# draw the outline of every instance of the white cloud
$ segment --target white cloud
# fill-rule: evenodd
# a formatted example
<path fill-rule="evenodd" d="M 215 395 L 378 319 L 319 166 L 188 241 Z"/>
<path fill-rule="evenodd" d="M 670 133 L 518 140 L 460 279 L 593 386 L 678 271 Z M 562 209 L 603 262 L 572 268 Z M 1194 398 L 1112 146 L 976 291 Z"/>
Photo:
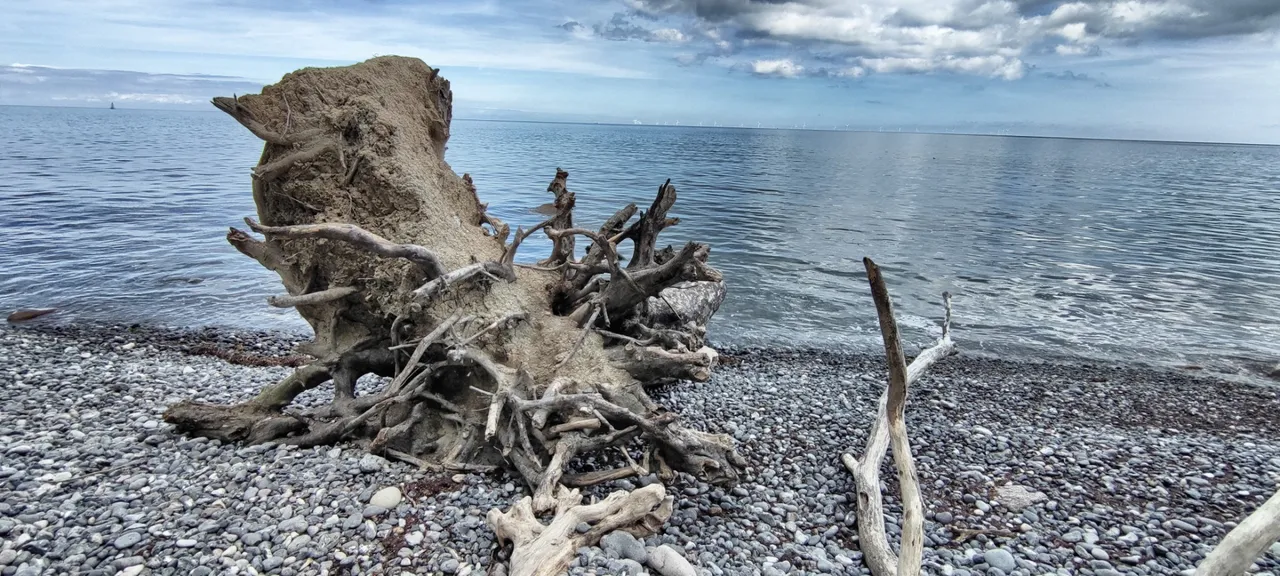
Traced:
<path fill-rule="evenodd" d="M 420 57 L 431 65 L 565 73 L 615 78 L 648 78 L 649 72 L 622 65 L 593 43 L 569 42 L 531 32 L 531 28 L 552 28 L 522 21 L 517 14 L 507 15 L 514 23 L 502 25 L 458 25 L 471 19 L 505 14 L 489 2 L 479 8 L 431 3 L 422 5 L 385 4 L 375 11 L 334 8 L 297 9 L 283 4 L 253 5 L 212 0 L 105 0 L 89 10 L 78 0 L 11 0 L 6 6 L 4 23 L 0 23 L 0 37 L 7 30 L 39 30 L 41 42 L 91 52 L 98 50 L 126 50 L 134 53 L 212 55 L 224 58 L 264 59 L 293 59 L 304 62 L 356 62 L 384 53 Z M 119 67 L 140 68 L 122 62 Z M 520 26 L 518 34 L 511 27 Z"/>
<path fill-rule="evenodd" d="M 679 30 L 672 28 L 664 28 L 651 31 L 654 41 L 674 43 L 680 43 L 688 41 L 688 37 Z"/>
<path fill-rule="evenodd" d="M 787 78 L 797 77 L 803 73 L 804 67 L 788 59 L 777 59 L 773 60 L 757 60 L 751 63 L 752 72 L 759 75 L 772 76 L 777 76 Z"/>

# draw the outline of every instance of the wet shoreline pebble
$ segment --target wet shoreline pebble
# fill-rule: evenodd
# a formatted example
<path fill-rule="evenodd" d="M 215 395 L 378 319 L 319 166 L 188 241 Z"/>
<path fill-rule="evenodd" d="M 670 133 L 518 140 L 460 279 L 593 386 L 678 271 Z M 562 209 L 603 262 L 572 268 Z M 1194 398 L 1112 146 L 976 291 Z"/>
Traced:
<path fill-rule="evenodd" d="M 10 327 L 0 331 L 0 371 L 7 386 L 0 416 L 0 576 L 44 574 L 316 574 L 379 573 L 484 574 L 495 546 L 483 515 L 494 506 L 505 508 L 525 492 L 519 480 L 507 474 L 434 476 L 345 446 L 301 450 L 285 446 L 234 446 L 173 435 L 160 416 L 167 405 L 187 397 L 212 402 L 240 401 L 287 374 L 290 368 L 234 366 L 218 359 L 184 354 L 183 349 L 209 340 L 271 356 L 288 356 L 300 338 L 286 335 L 103 326 Z M 1193 568 L 1237 521 L 1272 494 L 1280 472 L 1280 403 L 1274 390 L 1166 372 L 1111 366 L 1003 362 L 960 355 L 938 364 L 913 390 L 907 421 L 926 503 L 926 572 L 956 576 L 1048 574 L 1175 574 Z M 744 482 L 727 490 L 682 476 L 667 488 L 678 496 L 675 511 L 662 532 L 638 542 L 615 537 L 578 552 L 572 574 L 866 574 L 857 542 L 852 478 L 839 462 L 841 452 L 860 452 L 884 377 L 882 360 L 868 356 L 768 350 L 728 350 L 730 360 L 708 383 L 666 386 L 652 395 L 693 427 L 732 435 L 750 464 Z M 893 467 L 883 468 L 890 540 L 901 534 Z M 596 496 L 656 481 L 650 477 L 621 480 L 592 490 Z M 1256 563 L 1259 573 L 1280 573 L 1280 549 L 1275 548 Z M 309 392 L 303 403 L 322 403 L 325 389 Z"/>

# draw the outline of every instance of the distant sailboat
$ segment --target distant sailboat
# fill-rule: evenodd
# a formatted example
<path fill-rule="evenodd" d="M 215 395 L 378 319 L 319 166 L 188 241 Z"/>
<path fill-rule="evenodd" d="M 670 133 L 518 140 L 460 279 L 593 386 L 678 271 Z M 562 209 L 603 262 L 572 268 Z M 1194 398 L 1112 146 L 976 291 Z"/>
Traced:
<path fill-rule="evenodd" d="M 114 104 L 113 102 L 112 102 L 109 109 L 113 110 L 115 109 Z"/>

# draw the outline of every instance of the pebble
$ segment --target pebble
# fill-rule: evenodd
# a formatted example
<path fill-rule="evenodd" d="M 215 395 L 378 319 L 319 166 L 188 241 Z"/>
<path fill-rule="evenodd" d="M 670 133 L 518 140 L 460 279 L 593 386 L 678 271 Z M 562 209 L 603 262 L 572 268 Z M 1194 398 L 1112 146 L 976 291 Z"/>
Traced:
<path fill-rule="evenodd" d="M 400 489 L 393 486 L 389 486 L 381 489 L 374 494 L 370 500 L 370 504 L 376 506 L 389 510 L 397 507 L 400 503 L 402 499 L 402 495 Z"/>
<path fill-rule="evenodd" d="M 614 531 L 604 536 L 601 540 L 599 545 L 605 552 L 613 555 L 618 558 L 626 558 L 642 564 L 647 563 L 648 559 L 648 553 L 644 545 L 629 533 L 622 531 Z"/>
<path fill-rule="evenodd" d="M 691 564 L 678 552 L 669 546 L 664 545 L 649 550 L 648 565 L 663 576 L 698 576 Z"/>
<path fill-rule="evenodd" d="M 136 532 L 126 532 L 114 540 L 113 545 L 115 548 L 123 550 L 137 545 L 142 539 L 142 535 Z"/>
<path fill-rule="evenodd" d="M 276 445 L 240 446 L 178 436 L 159 417 L 170 403 L 185 396 L 223 403 L 238 402 L 290 372 L 285 368 L 232 366 L 213 358 L 181 355 L 162 337 L 124 327 L 102 336 L 64 328 L 48 333 L 23 328 L 0 332 L 0 371 L 9 401 L 0 406 L 0 532 L 0 561 L 9 561 L 3 576 L 129 570 L 160 574 L 268 573 L 295 576 L 321 573 L 486 573 L 496 544 L 484 516 L 491 507 L 507 508 L 526 491 L 516 475 L 459 474 L 438 494 L 378 507 L 374 501 L 382 488 L 403 486 L 430 474 L 365 453 L 353 445 L 304 449 Z M 1154 371 L 1007 362 L 962 355 L 946 359 L 929 371 L 930 385 L 912 391 L 910 434 L 932 522 L 926 524 L 925 572 L 963 576 L 1055 573 L 1156 575 L 1191 570 L 1222 536 L 1275 489 L 1270 477 L 1280 471 L 1280 432 L 1248 411 L 1215 427 L 1195 424 L 1228 412 L 1225 406 L 1274 401 L 1237 386 Z M 720 488 L 680 475 L 668 488 L 676 499 L 672 517 L 657 534 L 637 541 L 642 563 L 617 552 L 612 539 L 577 556 L 572 576 L 639 573 L 664 546 L 700 575 L 866 573 L 858 547 L 852 479 L 839 462 L 840 451 L 859 449 L 883 383 L 883 357 L 773 350 L 718 368 L 710 382 L 656 387 L 652 397 L 693 427 L 734 436 L 751 469 L 737 486 Z M 953 525 L 1013 530 L 1016 536 L 954 542 Z M 660 481 L 649 475 L 583 490 L 588 499 Z M 245 347 L 285 355 L 295 344 L 259 335 L 240 338 Z M 900 511 L 893 496 L 886 497 L 889 538 L 898 542 Z M 1010 488 L 1045 496 L 1020 511 Z M 1256 569 L 1274 574 L 1280 566 L 1280 545 Z M 312 406 L 328 401 L 318 389 L 299 399 Z M 121 550 L 114 544 L 130 532 L 140 540 Z M 1132 406 L 1141 401 L 1144 421 L 1135 422 Z M 1178 399 L 1163 399 L 1159 390 L 1177 388 Z M 362 394 L 379 379 L 361 379 Z M 1096 554 L 1109 551 L 1119 569 Z M 79 478 L 104 470 L 87 485 Z M 1181 420 L 1159 421 L 1165 412 Z"/>
<path fill-rule="evenodd" d="M 999 569 L 1007 573 L 1017 569 L 1017 563 L 1012 555 L 1009 551 L 998 548 L 996 549 L 988 550 L 983 554 L 983 558 L 986 563 L 992 567 Z"/>

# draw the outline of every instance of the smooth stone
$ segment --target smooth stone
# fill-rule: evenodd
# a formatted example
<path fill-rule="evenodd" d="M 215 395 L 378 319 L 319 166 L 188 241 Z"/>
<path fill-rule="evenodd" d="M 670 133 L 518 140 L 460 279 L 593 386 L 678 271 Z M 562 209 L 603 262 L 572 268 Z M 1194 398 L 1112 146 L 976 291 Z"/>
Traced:
<path fill-rule="evenodd" d="M 998 548 L 996 549 L 988 550 L 984 552 L 983 557 L 984 561 L 992 567 L 997 568 L 1007 573 L 1018 568 L 1017 563 L 1012 554 L 1006 550 Z"/>
<path fill-rule="evenodd" d="M 1091 555 L 1096 559 L 1105 561 L 1110 559 L 1109 554 L 1103 549 L 1099 547 L 1093 547 L 1090 551 Z"/>
<path fill-rule="evenodd" d="M 1011 484 L 997 487 L 996 492 L 1000 503 L 1013 512 L 1020 512 L 1027 507 L 1039 502 L 1045 501 L 1049 498 L 1043 492 L 1033 491 L 1024 486 Z"/>
<path fill-rule="evenodd" d="M 113 546 L 118 549 L 126 549 L 135 546 L 143 539 L 141 534 L 134 532 L 126 532 L 120 536 L 113 542 Z"/>
<path fill-rule="evenodd" d="M 359 460 L 359 469 L 365 473 L 372 473 L 379 472 L 385 469 L 387 462 L 384 458 L 371 454 L 366 454 Z"/>
<path fill-rule="evenodd" d="M 615 531 L 608 534 L 601 539 L 599 546 L 607 553 L 611 553 L 620 558 L 627 558 L 642 564 L 648 562 L 648 553 L 643 544 L 630 534 L 622 531 Z"/>
<path fill-rule="evenodd" d="M 175 546 L 179 548 L 191 548 L 195 547 L 198 543 L 195 539 L 180 539 L 175 542 Z"/>
<path fill-rule="evenodd" d="M 299 516 L 295 516 L 289 519 L 279 522 L 276 530 L 282 533 L 303 532 L 307 530 L 308 524 L 305 517 Z"/>
<path fill-rule="evenodd" d="M 394 486 L 390 486 L 378 490 L 372 497 L 369 502 L 372 505 L 381 507 L 390 510 L 396 508 L 402 500 L 402 495 L 400 489 Z"/>
<path fill-rule="evenodd" d="M 663 576 L 697 576 L 697 573 L 691 564 L 678 552 L 669 546 L 663 545 L 649 550 L 648 559 L 648 565 Z"/>
<path fill-rule="evenodd" d="M 453 558 L 448 558 L 441 562 L 440 567 L 441 571 L 447 574 L 453 574 L 457 572 L 459 568 L 459 563 L 457 559 Z"/>
<path fill-rule="evenodd" d="M 954 516 L 948 512 L 940 512 L 935 515 L 935 520 L 940 524 L 950 524 L 954 520 Z"/>
<path fill-rule="evenodd" d="M 617 561 L 622 574 L 629 576 L 642 576 L 647 574 L 642 564 L 636 561 L 625 558 Z"/>

